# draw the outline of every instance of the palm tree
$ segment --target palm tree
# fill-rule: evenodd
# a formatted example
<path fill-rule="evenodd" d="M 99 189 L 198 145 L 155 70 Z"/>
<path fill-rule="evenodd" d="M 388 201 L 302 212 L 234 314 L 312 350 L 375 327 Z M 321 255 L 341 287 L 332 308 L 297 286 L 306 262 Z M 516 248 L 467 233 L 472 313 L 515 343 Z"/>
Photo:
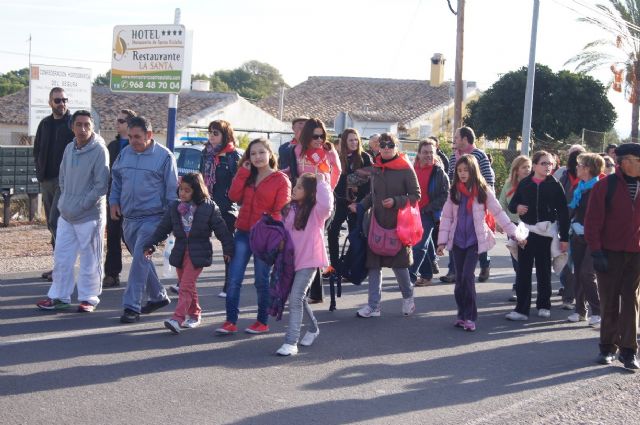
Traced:
<path fill-rule="evenodd" d="M 599 27 L 612 35 L 611 39 L 601 39 L 588 43 L 579 54 L 568 60 L 564 65 L 572 63 L 576 65 L 576 71 L 589 72 L 602 66 L 611 67 L 616 69 L 623 68 L 625 72 L 624 85 L 625 94 L 632 105 L 632 117 L 631 140 L 637 143 L 638 139 L 640 108 L 640 91 L 638 85 L 640 78 L 640 0 L 609 0 L 609 5 L 599 4 L 594 6 L 599 10 L 593 17 L 579 18 L 579 21 L 595 25 Z"/>

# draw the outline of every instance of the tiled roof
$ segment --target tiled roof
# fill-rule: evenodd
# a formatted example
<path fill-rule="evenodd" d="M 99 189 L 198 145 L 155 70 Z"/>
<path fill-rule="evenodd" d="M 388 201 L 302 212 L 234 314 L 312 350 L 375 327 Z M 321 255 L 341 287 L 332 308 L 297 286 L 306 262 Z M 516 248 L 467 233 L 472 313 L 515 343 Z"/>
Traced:
<path fill-rule="evenodd" d="M 309 77 L 306 81 L 285 91 L 283 121 L 289 121 L 298 116 L 309 116 L 318 117 L 331 127 L 338 113 L 347 112 L 354 118 L 381 121 L 397 121 L 402 125 L 444 104 L 449 102 L 449 85 L 445 83 L 439 87 L 431 87 L 428 80 L 405 80 L 374 78 L 342 77 Z M 257 102 L 258 106 L 275 116 L 279 116 L 279 95 L 275 95 Z"/>
<path fill-rule="evenodd" d="M 95 86 L 92 90 L 92 107 L 100 114 L 101 131 L 115 130 L 115 117 L 120 109 L 132 109 L 148 118 L 157 132 L 166 132 L 168 95 L 154 94 L 132 94 L 112 93 L 108 87 Z M 238 95 L 234 93 L 192 92 L 180 94 L 178 102 L 177 128 L 182 127 L 212 112 L 238 100 Z M 28 90 L 26 88 L 0 99 L 0 123 L 26 125 L 28 120 Z"/>

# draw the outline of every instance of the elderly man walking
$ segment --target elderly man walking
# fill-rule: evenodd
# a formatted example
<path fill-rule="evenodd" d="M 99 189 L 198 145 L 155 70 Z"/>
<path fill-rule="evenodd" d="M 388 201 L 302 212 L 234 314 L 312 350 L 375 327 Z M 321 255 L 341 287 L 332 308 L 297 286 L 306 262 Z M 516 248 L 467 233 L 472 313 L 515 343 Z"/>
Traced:
<path fill-rule="evenodd" d="M 599 181 L 592 189 L 584 222 L 585 233 L 584 237 L 592 253 L 594 268 L 597 274 L 601 308 L 600 351 L 597 362 L 610 365 L 619 349 L 618 358 L 628 370 L 636 370 L 640 368 L 637 359 L 637 334 L 640 275 L 640 144 L 626 143 L 616 148 L 616 161 L 619 166 L 615 173 Z"/>
<path fill-rule="evenodd" d="M 123 217 L 124 240 L 133 257 L 127 284 L 123 299 L 124 312 L 120 319 L 121 323 L 132 323 L 138 321 L 141 313 L 147 314 L 168 305 L 170 301 L 164 288 L 160 282 L 154 264 L 144 254 L 144 245 L 154 232 L 169 203 L 177 199 L 178 176 L 175 158 L 169 150 L 153 140 L 153 134 L 151 124 L 146 118 L 139 116 L 129 119 L 129 145 L 120 152 L 112 168 L 112 184 L 109 199 L 111 219 L 116 220 Z M 142 306 L 143 296 L 148 301 Z"/>
<path fill-rule="evenodd" d="M 89 111 L 79 110 L 74 113 L 71 120 L 71 126 L 75 136 L 72 143 L 68 144 L 64 151 L 57 180 L 60 190 L 58 206 L 60 215 L 57 225 L 56 242 L 54 250 L 54 267 L 52 272 L 53 282 L 48 292 L 48 298 L 37 303 L 38 308 L 45 310 L 59 310 L 69 308 L 71 296 L 75 285 L 74 266 L 79 255 L 80 259 L 78 285 L 79 312 L 93 312 L 99 301 L 101 292 L 103 239 L 106 217 L 106 196 L 109 178 L 108 153 L 103 139 L 93 132 L 93 121 Z"/>

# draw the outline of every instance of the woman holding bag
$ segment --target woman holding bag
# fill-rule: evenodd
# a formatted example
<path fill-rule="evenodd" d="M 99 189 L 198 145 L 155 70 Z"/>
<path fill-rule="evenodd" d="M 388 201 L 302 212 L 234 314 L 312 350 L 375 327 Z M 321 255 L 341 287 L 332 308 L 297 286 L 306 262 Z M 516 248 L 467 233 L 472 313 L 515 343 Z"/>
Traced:
<path fill-rule="evenodd" d="M 354 213 L 359 204 L 366 210 L 371 209 L 371 216 L 366 266 L 369 270 L 368 278 L 369 282 L 368 304 L 357 311 L 357 316 L 365 318 L 380 316 L 381 284 L 381 267 L 392 268 L 401 289 L 403 299 L 402 312 L 406 317 L 415 311 L 412 286 L 409 275 L 409 267 L 412 263 L 412 246 L 402 246 L 396 236 L 398 210 L 406 206 L 408 200 L 412 205 L 420 199 L 420 190 L 416 174 L 404 154 L 399 154 L 397 138 L 389 133 L 384 133 L 379 138 L 380 153 L 376 158 L 371 171 L 371 192 L 358 204 L 352 203 L 349 207 Z M 381 235 L 396 239 L 386 246 L 386 253 L 377 247 L 372 248 Z"/>
<path fill-rule="evenodd" d="M 413 264 L 409 269 L 411 281 L 417 286 L 429 286 L 433 277 L 432 262 L 427 255 L 427 247 L 432 241 L 432 233 L 436 222 L 440 220 L 442 208 L 447 199 L 449 187 L 449 179 L 437 160 L 437 149 L 436 144 L 433 140 L 429 139 L 420 142 L 414 167 L 419 183 L 421 196 L 419 204 L 422 227 L 424 232 L 422 238 L 413 248 Z"/>

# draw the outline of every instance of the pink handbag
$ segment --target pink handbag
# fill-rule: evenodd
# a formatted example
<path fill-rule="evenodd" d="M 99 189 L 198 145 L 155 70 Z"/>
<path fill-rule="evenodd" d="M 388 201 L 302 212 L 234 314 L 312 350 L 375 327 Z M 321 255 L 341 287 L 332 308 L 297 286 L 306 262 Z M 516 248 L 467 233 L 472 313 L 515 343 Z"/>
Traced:
<path fill-rule="evenodd" d="M 386 229 L 379 225 L 375 217 L 374 212 L 372 208 L 368 239 L 368 244 L 373 253 L 382 256 L 393 257 L 398 254 L 398 253 L 403 246 L 398 237 L 396 229 Z"/>
<path fill-rule="evenodd" d="M 368 236 L 368 244 L 373 253 L 381 256 L 392 257 L 398 254 L 398 253 L 402 247 L 402 244 L 399 239 L 396 229 L 386 229 L 381 226 L 380 225 L 375 217 L 374 207 L 372 206 L 370 213 L 370 222 Z M 373 205 L 375 205 L 375 198 L 374 183 L 372 178 L 371 191 L 373 201 Z"/>

